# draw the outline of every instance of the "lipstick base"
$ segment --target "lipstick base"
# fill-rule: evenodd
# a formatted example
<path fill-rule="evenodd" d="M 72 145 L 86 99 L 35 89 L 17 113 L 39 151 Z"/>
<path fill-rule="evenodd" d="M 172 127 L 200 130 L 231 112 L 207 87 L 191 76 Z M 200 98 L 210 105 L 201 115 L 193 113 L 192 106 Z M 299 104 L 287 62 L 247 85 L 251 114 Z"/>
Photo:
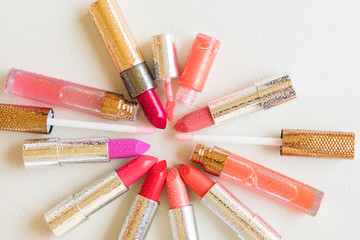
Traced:
<path fill-rule="evenodd" d="M 192 206 L 187 206 L 187 207 L 172 209 L 169 210 L 169 217 L 172 235 L 173 240 L 197 240 L 198 236 L 194 213 L 193 208 Z"/>

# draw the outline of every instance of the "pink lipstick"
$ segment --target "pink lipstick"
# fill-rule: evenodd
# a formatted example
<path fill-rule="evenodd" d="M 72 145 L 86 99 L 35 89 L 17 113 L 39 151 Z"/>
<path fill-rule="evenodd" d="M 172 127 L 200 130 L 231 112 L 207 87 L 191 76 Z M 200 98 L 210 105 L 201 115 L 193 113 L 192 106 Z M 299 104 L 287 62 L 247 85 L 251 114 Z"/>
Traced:
<path fill-rule="evenodd" d="M 98 210 L 127 191 L 129 186 L 131 185 L 148 172 L 151 167 L 156 163 L 158 159 L 151 156 L 143 155 L 136 158 L 117 170 L 109 173 L 75 195 L 69 197 L 49 211 L 44 216 L 49 227 L 56 236 L 60 236 L 66 233 L 87 219 L 90 215 Z"/>
<path fill-rule="evenodd" d="M 89 8 L 89 12 L 93 20 L 118 71 L 131 98 L 137 98 L 147 118 L 154 127 L 162 129 L 165 129 L 167 121 L 165 111 L 154 89 L 153 77 L 143 57 L 120 9 L 115 0 L 99 0 L 91 5 Z"/>
<path fill-rule="evenodd" d="M 215 183 L 204 174 L 194 167 L 184 164 L 179 164 L 179 171 L 182 178 L 188 186 L 192 189 L 200 196 L 203 203 L 237 233 L 240 239 L 251 240 L 267 239 L 268 240 L 276 240 L 281 238 L 266 222 L 257 215 L 252 213 L 247 207 L 228 191 L 224 186 L 219 183 Z"/>
<path fill-rule="evenodd" d="M 118 238 L 118 240 L 140 240 L 144 239 L 148 229 L 155 214 L 159 204 L 158 202 L 162 189 L 164 185 L 167 173 L 167 165 L 165 160 L 159 162 L 151 168 L 147 176 L 140 192 L 136 197 L 133 202 Z"/>
<path fill-rule="evenodd" d="M 35 139 L 25 140 L 23 147 L 23 160 L 26 168 L 42 167 L 57 166 L 61 166 L 78 163 L 99 163 L 108 162 L 112 159 L 130 158 L 138 156 L 146 152 L 150 147 L 150 145 L 137 139 L 110 139 L 106 137 L 102 137 L 100 138 L 66 139 L 52 138 Z"/>
<path fill-rule="evenodd" d="M 239 118 L 257 111 L 268 109 L 295 98 L 296 94 L 293 88 L 290 77 L 287 75 L 283 75 L 279 77 L 274 77 L 258 82 L 253 86 L 234 93 L 208 103 L 207 107 L 195 111 L 188 114 L 183 117 L 174 125 L 174 129 L 179 132 L 192 132 L 214 125 L 225 123 L 233 119 Z"/>
<path fill-rule="evenodd" d="M 172 235 L 173 240 L 181 240 L 179 239 L 188 240 L 197 240 L 198 236 L 194 214 L 192 206 L 190 205 L 188 195 L 185 184 L 181 178 L 179 173 L 176 168 L 172 168 L 168 173 L 166 181 L 166 187 L 168 198 L 170 210 L 169 211 L 169 217 Z"/>

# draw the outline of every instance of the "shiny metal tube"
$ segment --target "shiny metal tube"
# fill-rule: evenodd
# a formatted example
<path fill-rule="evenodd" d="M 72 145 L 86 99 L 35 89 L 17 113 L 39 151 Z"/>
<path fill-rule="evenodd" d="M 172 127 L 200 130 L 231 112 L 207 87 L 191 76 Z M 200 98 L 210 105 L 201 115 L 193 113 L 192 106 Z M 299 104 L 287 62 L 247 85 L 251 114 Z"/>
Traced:
<path fill-rule="evenodd" d="M 193 208 L 192 206 L 187 206 L 187 207 L 172 209 L 169 210 L 169 217 L 172 235 L 173 240 L 197 240 L 198 238 L 197 228 L 196 224 L 195 219 Z"/>

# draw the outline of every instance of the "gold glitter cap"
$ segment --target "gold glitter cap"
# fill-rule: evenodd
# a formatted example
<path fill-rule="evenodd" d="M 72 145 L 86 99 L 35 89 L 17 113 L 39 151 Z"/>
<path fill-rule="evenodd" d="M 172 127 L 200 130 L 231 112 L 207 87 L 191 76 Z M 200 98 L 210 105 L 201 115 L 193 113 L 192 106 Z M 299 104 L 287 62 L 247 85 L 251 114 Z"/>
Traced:
<path fill-rule="evenodd" d="M 138 111 L 139 106 L 137 102 L 134 102 L 125 100 L 124 96 L 120 94 L 118 94 L 111 92 L 106 92 L 103 103 L 101 111 L 101 117 L 112 120 L 125 119 L 132 121 L 136 120 L 136 116 Z"/>
<path fill-rule="evenodd" d="M 54 114 L 52 109 L 43 107 L 26 106 L 18 105 L 4 104 L 0 104 L 0 129 L 3 130 L 14 131 L 27 132 L 49 134 L 52 130 L 52 126 L 47 124 L 48 118 L 53 118 Z"/>
<path fill-rule="evenodd" d="M 337 132 L 321 131 L 299 130 L 283 129 L 281 135 L 283 142 L 280 152 L 282 156 L 283 155 L 305 156 L 310 157 L 336 158 L 353 159 L 355 154 L 355 134 L 348 132 Z"/>

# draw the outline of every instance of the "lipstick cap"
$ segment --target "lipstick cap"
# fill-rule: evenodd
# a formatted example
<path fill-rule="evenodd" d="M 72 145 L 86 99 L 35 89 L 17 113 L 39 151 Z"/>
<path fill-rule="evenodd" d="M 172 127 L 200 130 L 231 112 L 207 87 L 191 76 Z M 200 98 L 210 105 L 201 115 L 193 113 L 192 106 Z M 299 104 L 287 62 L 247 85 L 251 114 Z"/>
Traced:
<path fill-rule="evenodd" d="M 152 52 L 154 67 L 155 75 L 155 79 L 159 79 L 163 80 L 166 78 L 179 78 L 179 73 L 176 52 L 174 34 L 162 34 L 158 35 L 152 37 Z"/>
<path fill-rule="evenodd" d="M 63 165 L 77 163 L 88 163 L 109 162 L 110 160 L 108 154 L 108 138 L 104 137 L 105 138 L 95 138 L 75 139 L 61 140 L 57 138 L 24 140 L 23 149 L 23 159 L 25 167 L 29 168 L 36 167 L 61 166 Z"/>
<path fill-rule="evenodd" d="M 127 187 L 123 183 L 115 171 L 113 171 L 92 184 L 77 194 L 69 197 L 49 211 L 44 216 L 45 220 L 50 228 L 56 236 L 61 236 L 75 227 L 87 219 L 90 215 L 116 198 L 126 191 L 127 191 Z"/>
<path fill-rule="evenodd" d="M 138 194 L 135 198 L 129 211 L 126 219 L 124 223 L 121 231 L 119 235 L 118 240 L 139 240 L 144 239 L 148 229 L 152 221 L 154 215 L 158 207 L 159 203 L 144 197 Z"/>
<path fill-rule="evenodd" d="M 194 214 L 193 207 L 191 206 L 187 206 L 187 207 L 172 209 L 169 210 L 169 217 L 172 235 L 173 240 L 197 240 L 198 238 L 197 228 Z"/>
<path fill-rule="evenodd" d="M 241 117 L 260 110 L 265 110 L 295 98 L 297 94 L 293 88 L 291 80 L 287 74 L 279 77 L 274 77 L 255 83 L 255 85 L 211 102 L 208 105 L 215 124 L 221 124 L 233 119 Z"/>
<path fill-rule="evenodd" d="M 138 103 L 125 100 L 123 95 L 118 94 L 111 92 L 106 92 L 103 102 L 101 110 L 101 117 L 106 118 L 111 120 L 126 119 L 132 121 L 136 120 L 136 116 L 138 111 L 139 106 Z"/>
<path fill-rule="evenodd" d="M 336 158 L 353 159 L 355 154 L 355 134 L 350 132 L 337 132 L 321 131 L 299 130 L 283 129 L 281 135 L 283 142 L 280 151 L 281 155 L 285 155 L 304 156 L 313 157 Z"/>
<path fill-rule="evenodd" d="M 49 134 L 52 130 L 52 126 L 47 124 L 47 120 L 54 117 L 53 111 L 51 108 L 28 106 L 17 105 L 5 104 L 0 104 L 0 129 L 3 130 L 26 132 L 38 133 Z"/>
<path fill-rule="evenodd" d="M 263 220 L 259 216 L 255 215 L 241 202 L 227 190 L 224 186 L 219 183 L 215 183 L 211 189 L 203 196 L 202 201 L 207 206 L 219 217 L 237 233 L 240 239 L 251 240 L 260 240 L 264 239 L 271 240 L 277 240 L 281 238 L 274 229 L 273 229 Z"/>

